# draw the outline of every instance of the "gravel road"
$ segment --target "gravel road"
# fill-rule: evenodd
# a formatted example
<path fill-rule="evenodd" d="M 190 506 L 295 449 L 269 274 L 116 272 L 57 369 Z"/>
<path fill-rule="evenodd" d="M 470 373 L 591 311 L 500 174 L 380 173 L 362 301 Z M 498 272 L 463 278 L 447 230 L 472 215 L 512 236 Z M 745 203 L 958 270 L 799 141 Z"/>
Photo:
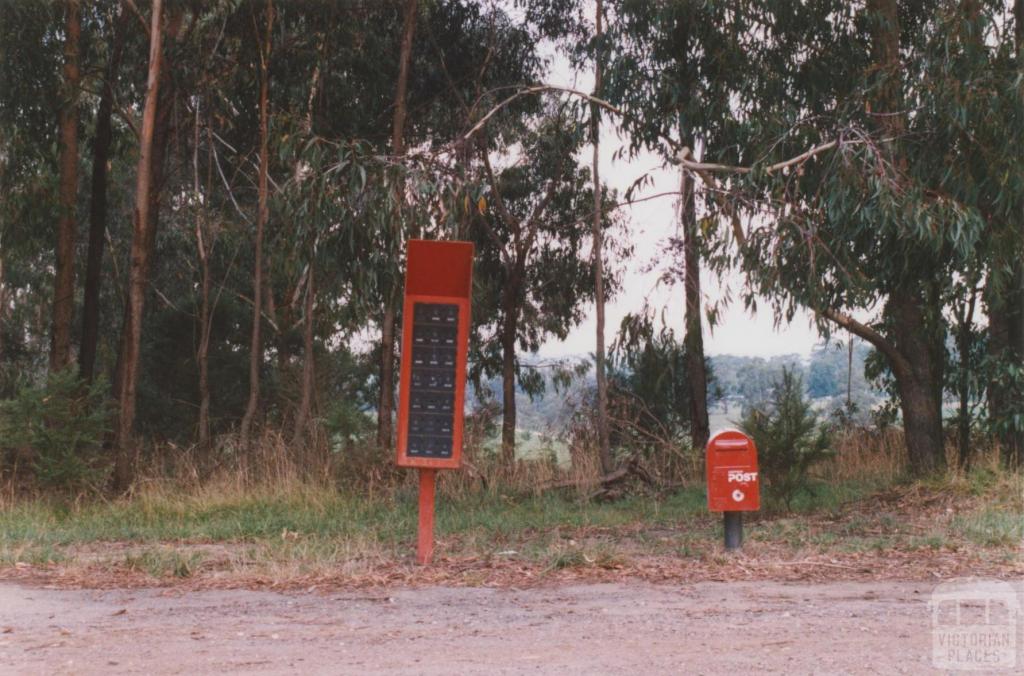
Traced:
<path fill-rule="evenodd" d="M 336 593 L 277 593 L 239 590 L 193 591 L 172 588 L 101 591 L 63 590 L 0 583 L 0 671 L 6 674 L 212 673 L 437 674 L 553 674 L 922 673 L 931 673 L 931 619 L 926 605 L 934 585 L 916 582 L 802 584 L 754 582 L 665 585 L 627 582 L 519 589 L 459 588 L 405 588 Z"/>

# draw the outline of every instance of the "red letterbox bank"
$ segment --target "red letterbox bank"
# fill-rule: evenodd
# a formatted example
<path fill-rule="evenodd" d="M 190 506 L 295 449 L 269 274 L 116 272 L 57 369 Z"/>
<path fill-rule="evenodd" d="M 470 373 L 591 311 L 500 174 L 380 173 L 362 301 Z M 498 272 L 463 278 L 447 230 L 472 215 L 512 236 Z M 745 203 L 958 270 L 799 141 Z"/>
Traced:
<path fill-rule="evenodd" d="M 428 564 L 433 550 L 434 503 L 436 469 L 458 469 L 461 463 L 464 404 L 472 282 L 473 244 L 469 242 L 410 240 L 407 249 L 396 456 L 396 465 L 420 469 L 419 520 L 417 561 Z"/>
<path fill-rule="evenodd" d="M 741 513 L 745 511 L 757 511 L 760 506 L 759 473 L 756 447 L 752 439 L 737 430 L 725 430 L 715 434 L 708 442 L 706 452 L 706 468 L 708 507 L 710 511 L 720 511 L 724 513 L 725 533 L 725 545 L 727 549 L 737 549 L 742 541 L 742 524 Z"/>

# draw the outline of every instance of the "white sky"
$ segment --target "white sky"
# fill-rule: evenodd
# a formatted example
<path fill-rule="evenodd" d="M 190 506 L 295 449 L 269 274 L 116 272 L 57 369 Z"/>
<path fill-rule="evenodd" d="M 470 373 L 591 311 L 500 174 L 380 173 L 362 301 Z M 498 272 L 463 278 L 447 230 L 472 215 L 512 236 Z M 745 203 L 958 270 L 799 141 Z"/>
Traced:
<path fill-rule="evenodd" d="M 606 345 L 612 342 L 624 315 L 642 310 L 646 299 L 659 313 L 664 307 L 666 320 L 681 339 L 684 322 L 682 286 L 677 284 L 670 286 L 658 281 L 669 266 L 680 267 L 680 261 L 666 259 L 664 252 L 667 241 L 676 235 L 678 226 L 677 200 L 672 195 L 621 208 L 626 228 L 634 248 L 633 258 L 625 261 L 612 261 L 614 265 L 624 270 L 622 290 L 606 307 Z M 719 324 L 711 332 L 705 320 L 704 330 L 705 350 L 709 355 L 726 354 L 765 356 L 794 353 L 807 354 L 820 342 L 809 313 L 799 312 L 791 324 L 774 329 L 774 318 L 769 310 L 763 310 L 754 316 L 744 311 L 741 303 L 735 302 L 721 314 Z M 601 134 L 600 170 L 602 182 L 622 193 L 641 175 L 649 171 L 653 182 L 633 197 L 678 190 L 678 169 L 662 167 L 662 159 L 651 152 L 613 161 L 614 153 L 625 144 L 617 135 L 612 124 L 605 118 Z M 592 353 L 596 343 L 596 324 L 591 306 L 588 318 L 563 341 L 550 341 L 541 348 L 540 355 L 552 357 Z M 592 73 L 572 71 L 563 57 L 555 56 L 548 83 L 591 91 L 593 84 Z M 722 298 L 722 288 L 705 270 L 701 280 L 705 309 Z M 740 276 L 734 275 L 724 283 L 735 292 L 742 286 Z M 579 160 L 590 167 L 592 151 L 588 148 Z"/>

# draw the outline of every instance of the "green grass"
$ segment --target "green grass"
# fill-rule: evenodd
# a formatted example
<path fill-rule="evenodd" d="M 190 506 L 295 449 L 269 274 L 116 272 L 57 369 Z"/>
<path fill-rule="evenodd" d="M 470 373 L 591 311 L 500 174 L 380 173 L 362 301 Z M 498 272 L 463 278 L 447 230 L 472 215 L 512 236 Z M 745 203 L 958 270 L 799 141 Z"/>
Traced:
<path fill-rule="evenodd" d="M 125 553 L 124 562 L 128 569 L 144 572 L 154 577 L 162 577 L 171 576 L 181 578 L 188 578 L 197 572 L 203 560 L 202 554 L 195 552 L 182 552 L 175 549 L 163 547 L 149 547 L 136 552 Z"/>
<path fill-rule="evenodd" d="M 989 507 L 974 513 L 958 515 L 953 519 L 951 526 L 952 530 L 975 544 L 983 546 L 1020 546 L 1024 540 L 1024 516 L 1018 511 L 1004 507 Z"/>
<path fill-rule="evenodd" d="M 68 558 L 61 549 L 50 544 L 39 544 L 31 543 L 5 543 L 0 546 L 0 565 L 8 566 L 20 563 L 27 563 L 33 565 L 43 565 L 66 562 Z"/>
<path fill-rule="evenodd" d="M 304 536 L 371 538 L 386 543 L 409 539 L 416 529 L 416 494 L 399 491 L 394 497 L 373 499 L 324 491 L 294 496 L 270 494 L 222 498 L 162 496 L 69 508 L 56 502 L 38 501 L 20 503 L 0 511 L 0 543 L 32 542 L 59 545 L 104 541 L 146 543 L 173 540 L 195 542 L 231 542 L 276 538 L 288 533 Z M 484 493 L 454 500 L 438 497 L 437 535 L 486 533 L 499 539 L 515 537 L 522 533 L 556 528 L 619 527 L 637 522 L 654 527 L 701 513 L 704 503 L 703 492 L 689 489 L 660 500 L 638 497 L 607 504 L 584 504 L 555 495 L 518 496 Z"/>
<path fill-rule="evenodd" d="M 820 481 L 813 481 L 810 485 L 810 491 L 801 491 L 794 497 L 790 506 L 793 513 L 804 513 L 835 510 L 846 504 L 866 497 L 885 486 L 881 481 L 868 480 L 831 483 Z M 762 494 L 762 501 L 765 508 L 769 511 L 784 511 L 784 505 L 774 501 L 770 494 Z"/>

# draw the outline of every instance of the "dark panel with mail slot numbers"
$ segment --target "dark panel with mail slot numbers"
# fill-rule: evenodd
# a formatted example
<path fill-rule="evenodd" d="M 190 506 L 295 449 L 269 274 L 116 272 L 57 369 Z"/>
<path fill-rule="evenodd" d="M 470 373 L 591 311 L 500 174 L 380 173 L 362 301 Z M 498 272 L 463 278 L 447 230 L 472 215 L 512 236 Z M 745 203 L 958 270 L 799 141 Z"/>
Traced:
<path fill-rule="evenodd" d="M 409 385 L 409 398 L 407 455 L 411 457 L 438 458 L 451 458 L 453 450 L 453 432 L 456 373 L 456 340 L 458 332 L 459 306 L 454 304 L 415 302 L 413 311 L 411 375 Z"/>

